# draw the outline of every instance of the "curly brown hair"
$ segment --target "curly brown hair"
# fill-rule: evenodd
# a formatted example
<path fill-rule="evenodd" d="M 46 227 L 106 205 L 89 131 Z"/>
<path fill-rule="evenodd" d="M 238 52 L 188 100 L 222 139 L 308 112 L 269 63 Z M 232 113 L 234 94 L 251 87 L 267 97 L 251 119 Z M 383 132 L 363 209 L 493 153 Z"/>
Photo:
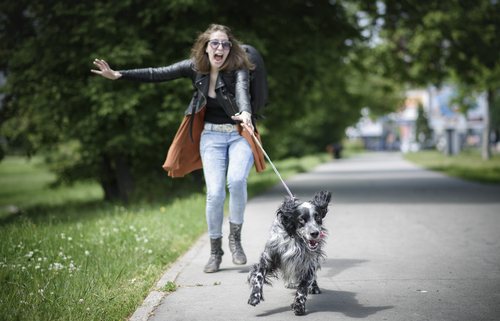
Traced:
<path fill-rule="evenodd" d="M 206 31 L 199 35 L 191 51 L 191 58 L 195 58 L 197 71 L 203 74 L 207 74 L 210 73 L 211 67 L 210 62 L 205 50 L 212 33 L 219 31 L 223 32 L 228 36 L 228 40 L 233 44 L 225 62 L 219 70 L 228 72 L 240 69 L 245 67 L 250 70 L 254 70 L 255 66 L 249 61 L 244 50 L 239 45 L 241 44 L 234 36 L 230 29 L 226 26 L 215 24 L 211 24 Z"/>

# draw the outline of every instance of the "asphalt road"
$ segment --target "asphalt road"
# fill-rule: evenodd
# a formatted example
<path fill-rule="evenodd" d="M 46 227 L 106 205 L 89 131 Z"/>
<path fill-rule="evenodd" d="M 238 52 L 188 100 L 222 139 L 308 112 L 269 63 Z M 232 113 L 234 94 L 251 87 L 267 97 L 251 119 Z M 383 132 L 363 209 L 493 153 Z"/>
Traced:
<path fill-rule="evenodd" d="M 192 249 L 169 270 L 158 283 L 160 287 L 170 281 L 180 286 L 176 291 L 167 295 L 162 292 L 153 291 L 130 320 L 289 320 L 293 318 L 304 320 L 348 320 L 355 319 L 380 320 L 500 320 L 500 186 L 480 184 L 449 177 L 440 173 L 426 170 L 403 160 L 399 153 L 373 153 L 347 159 L 337 160 L 321 165 L 311 172 L 297 175 L 286 181 L 292 192 L 302 201 L 309 200 L 316 191 L 327 189 L 334 193 L 325 223 L 330 232 L 326 248 L 327 258 L 318 274 L 318 283 L 323 292 L 317 295 L 309 295 L 304 316 L 296 317 L 290 309 L 294 293 L 279 280 L 264 289 L 264 301 L 255 307 L 246 304 L 250 293 L 246 280 L 250 265 L 256 262 L 269 235 L 269 230 L 277 208 L 287 194 L 281 184 L 249 201 L 246 212 L 242 240 L 248 259 L 248 265 L 238 266 L 232 265 L 227 238 L 229 228 L 227 219 L 224 224 L 225 235 L 223 245 L 225 252 L 220 272 L 206 275 L 202 270 L 209 257 L 208 235 L 202 236 Z"/>

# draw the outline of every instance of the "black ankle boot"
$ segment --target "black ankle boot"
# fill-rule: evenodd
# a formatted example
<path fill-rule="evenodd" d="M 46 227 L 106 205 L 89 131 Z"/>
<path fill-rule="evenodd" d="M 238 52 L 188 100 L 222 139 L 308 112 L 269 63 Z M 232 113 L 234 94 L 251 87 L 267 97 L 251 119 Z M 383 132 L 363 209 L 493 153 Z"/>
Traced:
<path fill-rule="evenodd" d="M 239 225 L 231 223 L 230 224 L 229 247 L 232 254 L 232 260 L 235 265 L 242 265 L 246 264 L 247 260 L 246 256 L 241 245 L 241 234 L 242 224 Z"/>
<path fill-rule="evenodd" d="M 210 273 L 217 272 L 219 271 L 219 267 L 222 260 L 222 256 L 224 253 L 222 249 L 222 237 L 215 239 L 210 239 L 211 247 L 211 255 L 208 262 L 203 271 L 206 273 Z"/>

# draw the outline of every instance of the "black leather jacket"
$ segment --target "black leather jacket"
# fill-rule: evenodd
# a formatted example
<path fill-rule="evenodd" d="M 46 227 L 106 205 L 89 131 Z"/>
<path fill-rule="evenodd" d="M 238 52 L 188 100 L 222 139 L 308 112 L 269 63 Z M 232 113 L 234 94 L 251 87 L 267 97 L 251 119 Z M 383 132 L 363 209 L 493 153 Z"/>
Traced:
<path fill-rule="evenodd" d="M 193 114 L 198 112 L 207 104 L 207 100 L 210 80 L 210 74 L 203 75 L 195 70 L 196 67 L 193 59 L 188 59 L 166 67 L 137 69 L 131 70 L 123 70 L 119 71 L 122 75 L 119 79 L 153 83 L 156 82 L 162 82 L 182 78 L 190 78 L 195 89 L 193 97 L 189 106 L 185 111 L 185 115 Z M 220 72 L 216 82 L 215 91 L 217 95 L 217 99 L 229 117 L 243 111 L 246 111 L 252 114 L 249 91 L 249 74 L 248 69 L 244 68 L 230 72 Z"/>

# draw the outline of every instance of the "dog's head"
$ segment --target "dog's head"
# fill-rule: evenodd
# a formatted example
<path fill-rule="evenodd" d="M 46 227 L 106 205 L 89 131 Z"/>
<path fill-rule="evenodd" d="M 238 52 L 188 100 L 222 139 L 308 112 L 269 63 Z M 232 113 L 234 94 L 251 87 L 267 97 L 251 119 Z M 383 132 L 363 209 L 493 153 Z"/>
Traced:
<path fill-rule="evenodd" d="M 316 193 L 311 201 L 302 203 L 299 203 L 293 200 L 286 200 L 280 207 L 277 212 L 280 216 L 284 227 L 287 233 L 292 237 L 299 237 L 304 240 L 309 250 L 314 251 L 318 249 L 319 243 L 324 236 L 325 230 L 322 225 L 322 221 L 328 211 L 328 207 L 331 197 L 331 192 L 327 191 L 321 191 Z"/>

